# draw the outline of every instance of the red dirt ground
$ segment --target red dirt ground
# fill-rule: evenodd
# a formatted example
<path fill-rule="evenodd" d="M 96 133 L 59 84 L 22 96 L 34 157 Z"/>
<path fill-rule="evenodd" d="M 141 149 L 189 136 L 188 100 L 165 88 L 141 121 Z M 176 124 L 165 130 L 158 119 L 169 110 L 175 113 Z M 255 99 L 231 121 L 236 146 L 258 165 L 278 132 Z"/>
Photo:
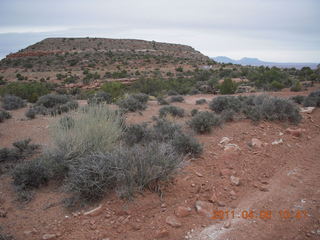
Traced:
<path fill-rule="evenodd" d="M 100 240 L 104 239 L 114 240 L 167 239 L 174 240 L 185 239 L 204 240 L 279 239 L 320 239 L 320 110 L 316 109 L 312 114 L 303 113 L 303 121 L 297 126 L 292 126 L 287 123 L 279 123 L 261 122 L 255 126 L 248 120 L 244 120 L 228 123 L 209 134 L 196 136 L 204 145 L 204 152 L 199 158 L 190 159 L 172 181 L 164 187 L 162 196 L 148 191 L 139 194 L 131 201 L 122 200 L 115 194 L 108 195 L 99 204 L 74 212 L 68 212 L 60 202 L 67 195 L 53 183 L 38 190 L 33 200 L 25 205 L 17 204 L 10 176 L 0 176 L 0 208 L 8 213 L 5 217 L 0 217 L 0 225 L 4 230 L 19 239 L 31 240 L 43 238 L 44 234 L 56 234 L 53 239 L 66 240 L 85 239 Z M 39 117 L 34 120 L 23 120 L 25 109 L 12 111 L 13 118 L 0 124 L 0 133 L 1 147 L 10 145 L 14 141 L 29 137 L 36 143 L 49 144 L 48 126 L 51 119 L 47 117 Z M 213 220 L 196 212 L 194 203 L 198 200 L 209 202 L 214 196 L 215 200 L 210 210 L 234 210 L 235 216 L 231 219 Z M 154 102 L 150 102 L 147 110 L 140 113 L 130 113 L 127 120 L 134 122 L 151 121 L 151 117 L 157 114 L 160 107 Z M 174 216 L 179 205 L 192 208 L 190 216 L 176 218 L 181 222 L 181 227 L 172 227 L 166 223 L 167 216 Z M 194 105 L 195 100 L 202 98 L 212 99 L 213 95 L 196 95 L 185 97 L 185 102 L 173 104 L 182 107 L 188 112 L 194 108 L 207 109 L 207 105 Z M 227 137 L 240 147 L 240 151 L 226 151 L 218 144 L 223 137 Z M 305 129 L 301 137 L 295 137 L 285 132 L 288 127 Z M 82 213 L 93 208 L 101 204 L 103 210 L 96 216 L 86 216 Z M 265 143 L 261 148 L 248 146 L 253 137 Z M 259 219 L 260 210 L 272 212 L 271 219 Z M 280 218 L 279 210 L 290 210 L 292 215 L 289 219 Z M 230 174 L 240 178 L 240 186 L 233 185 L 230 180 Z M 254 211 L 254 217 L 245 218 L 240 215 L 245 211 Z M 271 145 L 272 141 L 283 139 L 283 144 Z M 290 96 L 289 92 L 273 93 L 273 95 Z M 307 214 L 299 218 L 294 217 L 298 212 Z M 189 117 L 174 120 L 184 123 Z"/>

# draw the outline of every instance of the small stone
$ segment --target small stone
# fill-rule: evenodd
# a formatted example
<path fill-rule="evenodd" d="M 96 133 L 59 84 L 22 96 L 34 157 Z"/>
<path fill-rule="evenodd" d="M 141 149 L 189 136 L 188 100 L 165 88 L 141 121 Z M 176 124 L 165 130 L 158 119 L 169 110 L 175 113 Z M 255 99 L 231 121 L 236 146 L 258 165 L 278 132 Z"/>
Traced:
<path fill-rule="evenodd" d="M 56 235 L 54 234 L 44 234 L 42 237 L 43 240 L 47 240 L 56 238 Z"/>
<path fill-rule="evenodd" d="M 277 140 L 276 140 L 271 143 L 273 145 L 277 145 L 283 143 L 283 140 L 281 139 Z"/>
<path fill-rule="evenodd" d="M 156 233 L 155 238 L 157 239 L 164 238 L 169 236 L 169 231 L 164 229 L 165 230 L 161 230 L 157 232 Z"/>
<path fill-rule="evenodd" d="M 103 210 L 102 205 L 99 205 L 98 207 L 84 213 L 85 216 L 97 216 L 102 213 Z"/>
<path fill-rule="evenodd" d="M 216 193 L 214 192 L 210 198 L 209 201 L 213 203 L 217 202 L 218 200 Z"/>
<path fill-rule="evenodd" d="M 230 193 L 233 197 L 234 196 L 236 195 L 236 192 L 233 190 L 231 190 Z"/>
<path fill-rule="evenodd" d="M 221 201 L 218 201 L 217 203 L 219 207 L 224 207 L 225 205 L 225 203 Z"/>
<path fill-rule="evenodd" d="M 225 222 L 223 227 L 227 229 L 231 227 L 231 220 L 229 220 Z"/>
<path fill-rule="evenodd" d="M 239 146 L 235 144 L 229 144 L 231 143 L 227 144 L 224 146 L 224 151 L 240 151 L 241 150 Z"/>
<path fill-rule="evenodd" d="M 192 210 L 190 207 L 179 206 L 175 211 L 175 215 L 178 217 L 185 217 L 190 215 Z"/>
<path fill-rule="evenodd" d="M 177 228 L 182 226 L 181 222 L 174 216 L 168 216 L 166 219 L 166 223 L 171 226 L 174 227 L 176 227 Z"/>
<path fill-rule="evenodd" d="M 204 176 L 200 173 L 199 172 L 195 172 L 195 173 L 198 177 L 202 177 Z"/>
<path fill-rule="evenodd" d="M 240 178 L 233 176 L 231 176 L 230 179 L 231 183 L 237 186 L 241 185 L 240 184 Z"/>
<path fill-rule="evenodd" d="M 0 217 L 5 218 L 7 215 L 7 211 L 3 210 L 5 209 L 0 209 Z"/>
<path fill-rule="evenodd" d="M 211 217 L 212 215 L 213 204 L 209 202 L 198 200 L 197 202 L 196 200 L 195 206 L 196 210 L 198 213 L 199 214 L 204 216 Z"/>
<path fill-rule="evenodd" d="M 256 138 L 252 138 L 251 142 L 251 146 L 254 147 L 261 148 L 263 145 L 262 141 Z"/>
<path fill-rule="evenodd" d="M 292 135 L 296 137 L 301 137 L 302 133 L 306 130 L 300 128 L 296 129 L 287 128 L 285 132 Z"/>
<path fill-rule="evenodd" d="M 167 205 L 164 203 L 162 203 L 161 206 L 161 208 L 166 208 Z"/>
<path fill-rule="evenodd" d="M 260 186 L 258 187 L 260 191 L 266 192 L 269 191 L 267 187 L 265 186 Z"/>
<path fill-rule="evenodd" d="M 220 172 L 220 176 L 228 176 L 232 174 L 232 171 L 230 169 L 224 168 L 226 169 L 221 169 Z"/>
<path fill-rule="evenodd" d="M 310 114 L 314 111 L 315 107 L 304 107 L 300 108 L 300 110 L 301 113 L 306 113 Z"/>
<path fill-rule="evenodd" d="M 230 138 L 226 137 L 223 137 L 220 141 L 219 143 L 223 145 L 228 144 L 230 142 Z"/>

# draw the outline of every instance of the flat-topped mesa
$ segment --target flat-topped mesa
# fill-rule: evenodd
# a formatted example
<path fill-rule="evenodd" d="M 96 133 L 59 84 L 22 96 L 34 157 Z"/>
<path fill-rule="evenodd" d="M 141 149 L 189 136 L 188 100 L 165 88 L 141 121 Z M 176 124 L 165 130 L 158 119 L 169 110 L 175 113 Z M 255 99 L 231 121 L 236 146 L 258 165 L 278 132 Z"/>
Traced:
<path fill-rule="evenodd" d="M 159 56 L 170 56 L 176 58 L 180 58 L 204 61 L 208 61 L 210 59 L 193 48 L 189 46 L 185 45 L 142 40 L 126 39 L 93 38 L 47 38 L 16 53 L 8 55 L 9 58 L 32 56 L 42 56 L 60 53 L 73 52 L 81 53 L 84 52 L 90 53 L 99 52 L 123 53 Z"/>

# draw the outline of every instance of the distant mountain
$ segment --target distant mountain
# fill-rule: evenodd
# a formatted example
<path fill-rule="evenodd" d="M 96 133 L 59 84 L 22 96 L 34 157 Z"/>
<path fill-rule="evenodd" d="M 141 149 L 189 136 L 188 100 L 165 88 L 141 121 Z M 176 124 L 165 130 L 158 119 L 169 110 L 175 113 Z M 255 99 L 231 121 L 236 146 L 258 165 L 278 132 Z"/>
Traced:
<path fill-rule="evenodd" d="M 300 69 L 303 67 L 309 67 L 313 69 L 317 68 L 317 65 L 320 63 L 284 63 L 270 62 L 262 61 L 257 58 L 249 58 L 245 57 L 239 60 L 235 60 L 224 56 L 220 56 L 216 57 L 213 57 L 212 59 L 220 63 L 228 63 L 244 65 L 259 66 L 267 66 L 271 67 L 274 66 L 282 68 L 290 68 L 294 67 L 295 68 Z"/>

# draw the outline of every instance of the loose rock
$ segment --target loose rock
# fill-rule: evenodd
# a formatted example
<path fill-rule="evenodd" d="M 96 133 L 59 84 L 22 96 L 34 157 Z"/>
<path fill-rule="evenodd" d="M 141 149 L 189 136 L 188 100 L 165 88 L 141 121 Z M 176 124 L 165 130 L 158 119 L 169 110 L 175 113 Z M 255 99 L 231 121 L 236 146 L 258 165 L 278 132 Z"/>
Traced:
<path fill-rule="evenodd" d="M 190 207 L 179 206 L 175 211 L 175 215 L 178 217 L 185 217 L 190 215 L 192 210 Z"/>
<path fill-rule="evenodd" d="M 171 226 L 174 227 L 176 227 L 177 228 L 182 226 L 181 222 L 174 216 L 168 216 L 166 219 L 166 223 Z"/>
<path fill-rule="evenodd" d="M 204 216 L 211 217 L 212 215 L 213 204 L 209 202 L 198 200 L 197 202 L 196 200 L 195 206 L 196 210 L 198 213 L 199 214 Z"/>
<path fill-rule="evenodd" d="M 260 140 L 256 138 L 252 138 L 251 142 L 251 146 L 254 147 L 261 148 L 263 145 L 262 141 L 260 141 Z"/>
<path fill-rule="evenodd" d="M 231 176 L 230 179 L 231 183 L 237 186 L 241 185 L 240 184 L 240 178 L 233 176 Z"/>
<path fill-rule="evenodd" d="M 43 240 L 47 240 L 56 238 L 56 235 L 54 234 L 44 234 L 42 237 Z"/>
<path fill-rule="evenodd" d="M 91 210 L 84 213 L 85 216 L 96 216 L 102 213 L 103 210 L 102 205 L 100 205 L 96 208 Z"/>

